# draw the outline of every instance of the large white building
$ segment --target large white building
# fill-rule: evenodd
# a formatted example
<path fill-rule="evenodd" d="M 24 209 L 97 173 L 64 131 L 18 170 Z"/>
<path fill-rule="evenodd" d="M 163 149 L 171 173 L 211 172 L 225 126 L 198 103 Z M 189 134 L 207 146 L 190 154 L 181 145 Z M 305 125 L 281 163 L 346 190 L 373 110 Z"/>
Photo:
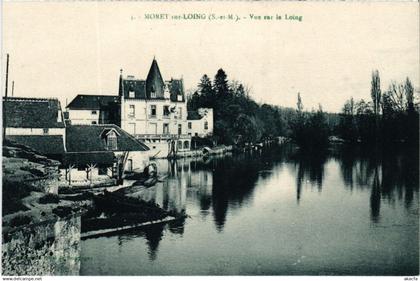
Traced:
<path fill-rule="evenodd" d="M 187 133 L 187 107 L 183 83 L 183 79 L 176 79 L 164 80 L 160 71 L 156 60 L 154 59 L 146 79 L 137 79 L 133 76 L 129 76 L 123 77 L 121 72 L 119 87 L 119 96 L 121 100 L 121 127 L 131 134 L 144 141 L 151 149 L 151 156 L 158 157 L 165 157 L 174 152 L 190 150 L 191 137 Z"/>
<path fill-rule="evenodd" d="M 212 134 L 213 128 L 213 114 L 212 109 L 204 109 L 194 114 L 194 118 L 188 121 L 187 103 L 182 79 L 176 79 L 164 80 L 156 60 L 154 58 L 146 79 L 138 79 L 131 75 L 124 76 L 121 70 L 119 82 L 118 96 L 88 95 L 78 95 L 67 107 L 71 124 L 106 124 L 111 123 L 119 126 L 130 134 L 143 141 L 150 147 L 150 157 L 166 157 L 174 153 L 190 150 L 192 136 L 207 136 Z"/>

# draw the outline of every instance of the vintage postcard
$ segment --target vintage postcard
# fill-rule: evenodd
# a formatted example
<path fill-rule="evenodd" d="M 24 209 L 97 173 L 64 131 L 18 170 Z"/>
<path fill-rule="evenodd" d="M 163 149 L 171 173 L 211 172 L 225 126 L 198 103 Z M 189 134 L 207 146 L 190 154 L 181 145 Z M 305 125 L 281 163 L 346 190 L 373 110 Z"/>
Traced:
<path fill-rule="evenodd" d="M 293 276 L 393 276 L 397 280 L 419 280 L 419 123 L 420 103 L 419 58 L 419 2 L 330 1 L 326 2 L 252 1 L 3 1 L 2 6 L 2 269 L 3 280 L 18 280 L 22 276 L 33 276 L 35 281 L 50 276 L 174 276 L 274 276 L 281 278 Z"/>

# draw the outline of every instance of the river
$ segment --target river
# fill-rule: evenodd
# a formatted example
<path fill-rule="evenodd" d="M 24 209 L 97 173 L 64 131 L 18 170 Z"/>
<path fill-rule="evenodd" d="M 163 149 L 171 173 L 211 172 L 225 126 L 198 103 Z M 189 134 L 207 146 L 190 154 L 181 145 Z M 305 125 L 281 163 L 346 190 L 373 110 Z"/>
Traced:
<path fill-rule="evenodd" d="M 157 161 L 160 172 L 168 173 L 168 179 L 154 187 L 145 190 L 144 199 L 154 201 L 166 209 L 185 210 L 190 217 L 180 222 L 146 228 L 108 236 L 83 240 L 81 244 L 81 275 L 418 275 L 419 255 L 418 152 L 394 149 L 382 152 L 358 149 L 335 149 L 326 153 L 308 154 L 300 153 L 290 146 L 284 146 L 251 153 L 204 160 L 183 159 L 172 162 L 161 160 Z"/>

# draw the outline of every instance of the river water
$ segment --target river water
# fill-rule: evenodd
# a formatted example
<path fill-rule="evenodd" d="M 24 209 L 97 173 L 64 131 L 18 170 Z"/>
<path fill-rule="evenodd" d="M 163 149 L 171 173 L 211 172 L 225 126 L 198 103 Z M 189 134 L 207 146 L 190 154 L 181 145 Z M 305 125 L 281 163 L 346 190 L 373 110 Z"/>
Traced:
<path fill-rule="evenodd" d="M 165 209 L 185 210 L 190 217 L 184 221 L 141 229 L 99 238 L 86 239 L 81 242 L 81 275 L 415 275 L 419 274 L 418 199 L 419 184 L 418 171 L 418 152 L 394 149 L 390 152 L 342 148 L 323 153 L 304 154 L 289 146 L 284 146 L 253 153 L 202 160 L 183 159 L 173 162 L 158 160 L 159 172 L 168 172 L 168 178 L 164 182 L 146 190 L 143 195 L 145 200 L 153 200 Z"/>

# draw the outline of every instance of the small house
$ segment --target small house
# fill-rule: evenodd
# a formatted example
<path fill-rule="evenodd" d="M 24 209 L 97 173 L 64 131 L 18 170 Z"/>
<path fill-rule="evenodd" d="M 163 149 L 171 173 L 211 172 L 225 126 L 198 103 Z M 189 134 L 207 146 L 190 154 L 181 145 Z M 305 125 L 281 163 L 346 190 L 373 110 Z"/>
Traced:
<path fill-rule="evenodd" d="M 88 181 L 92 182 L 111 178 L 122 178 L 124 172 L 136 172 L 141 173 L 148 164 L 149 160 L 148 147 L 143 143 L 114 124 L 100 125 L 70 125 L 66 127 L 66 143 L 67 151 L 63 163 L 63 174 L 66 180 L 71 183 L 76 181 Z"/>

